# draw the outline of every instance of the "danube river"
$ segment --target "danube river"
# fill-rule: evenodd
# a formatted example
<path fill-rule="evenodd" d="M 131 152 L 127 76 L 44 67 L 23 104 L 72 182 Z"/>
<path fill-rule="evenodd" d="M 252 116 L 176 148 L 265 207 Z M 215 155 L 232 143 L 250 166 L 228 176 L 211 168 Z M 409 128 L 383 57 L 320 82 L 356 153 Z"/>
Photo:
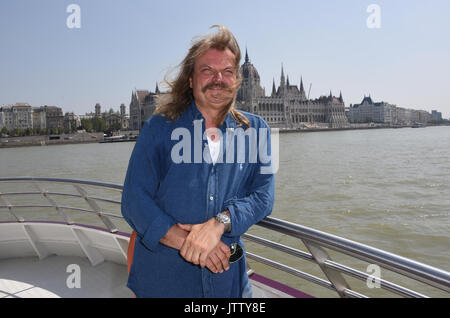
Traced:
<path fill-rule="evenodd" d="M 450 270 L 450 126 L 439 127 L 336 131 L 280 134 L 280 166 L 276 176 L 276 199 L 272 216 L 307 226 L 392 252 L 445 270 Z M 122 185 L 134 142 L 106 144 L 86 144 L 0 149 L 0 177 L 34 176 L 39 177 L 57 177 L 100 181 Z M 266 273 L 269 277 L 290 283 L 294 280 L 301 281 L 292 285 L 321 296 L 334 296 L 326 291 L 318 293 L 301 279 L 283 276 L 264 266 L 250 262 L 251 266 Z M 304 250 L 300 242 L 282 237 L 276 237 L 269 233 L 267 237 Z M 301 260 L 290 259 L 287 263 L 291 266 L 315 271 L 313 263 L 303 264 Z M 266 230 L 256 227 L 250 232 L 260 235 L 265 235 Z M 273 258 L 281 257 L 275 252 L 266 255 Z M 248 249 L 259 249 L 249 242 Z M 390 276 L 382 271 L 381 278 Z M 263 254 L 268 249 L 260 249 Z"/>

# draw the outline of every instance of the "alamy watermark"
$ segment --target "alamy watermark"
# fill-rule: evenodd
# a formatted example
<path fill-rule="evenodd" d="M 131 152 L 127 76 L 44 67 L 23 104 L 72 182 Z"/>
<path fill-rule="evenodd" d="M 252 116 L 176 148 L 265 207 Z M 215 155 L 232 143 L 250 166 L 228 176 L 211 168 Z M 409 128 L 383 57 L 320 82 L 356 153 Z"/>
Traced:
<path fill-rule="evenodd" d="M 261 128 L 258 129 L 251 127 L 245 130 L 241 127 L 237 128 L 226 128 L 225 137 L 220 129 L 215 130 L 216 137 L 220 141 L 220 150 L 217 163 L 262 163 L 260 174 L 268 174 L 277 173 L 279 166 L 279 129 Z M 210 163 L 212 162 L 209 152 L 209 145 L 206 143 L 208 130 L 202 134 L 202 120 L 194 120 L 194 132 L 192 137 L 191 131 L 186 128 L 180 127 L 173 130 L 171 136 L 171 140 L 178 141 L 171 149 L 171 158 L 172 162 L 177 164 L 184 163 Z M 270 133 L 271 139 L 270 146 L 268 143 Z M 224 149 L 226 150 L 224 159 Z M 192 148 L 194 153 L 192 155 Z"/>
<path fill-rule="evenodd" d="M 367 287 L 371 289 L 376 288 L 381 288 L 381 267 L 375 264 L 371 264 L 367 267 L 366 271 L 368 274 L 372 274 L 367 278 L 366 283 Z"/>
<path fill-rule="evenodd" d="M 66 278 L 66 284 L 67 288 L 71 289 L 76 288 L 81 288 L 81 269 L 79 265 L 75 264 L 71 264 L 67 266 L 66 271 L 66 272 L 71 274 Z"/>
<path fill-rule="evenodd" d="M 67 6 L 66 11 L 66 12 L 71 14 L 66 18 L 66 26 L 70 29 L 77 29 L 81 28 L 81 9 L 79 5 L 77 4 L 71 4 Z"/>
<path fill-rule="evenodd" d="M 370 4 L 367 8 L 366 12 L 371 14 L 367 17 L 366 24 L 369 29 L 380 29 L 381 27 L 381 7 L 377 4 Z"/>

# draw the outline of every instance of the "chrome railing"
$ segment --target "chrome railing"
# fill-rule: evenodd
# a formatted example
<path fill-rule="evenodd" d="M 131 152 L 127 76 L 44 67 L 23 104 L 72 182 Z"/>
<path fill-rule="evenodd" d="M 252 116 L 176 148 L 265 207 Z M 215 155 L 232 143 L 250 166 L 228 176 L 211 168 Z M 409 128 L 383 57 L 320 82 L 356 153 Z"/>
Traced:
<path fill-rule="evenodd" d="M 90 181 L 68 179 L 56 178 L 45 178 L 22 177 L 18 178 L 0 178 L 0 185 L 4 183 L 28 183 L 36 189 L 35 191 L 21 192 L 0 192 L 0 204 L 3 203 L 5 205 L 0 205 L 0 209 L 7 209 L 12 217 L 19 222 L 25 222 L 24 218 L 17 213 L 16 209 L 31 209 L 44 208 L 56 210 L 65 223 L 70 225 L 75 223 L 65 211 L 73 211 L 87 213 L 97 215 L 102 222 L 110 232 L 114 233 L 118 230 L 111 218 L 115 218 L 124 219 L 120 214 L 109 213 L 105 211 L 99 206 L 98 202 L 103 202 L 118 205 L 120 206 L 120 200 L 112 200 L 109 198 L 105 198 L 89 195 L 85 187 L 92 187 L 117 191 L 121 193 L 122 189 L 122 185 L 112 184 Z M 42 196 L 50 204 L 11 204 L 8 198 L 17 196 L 23 197 L 26 196 Z M 61 206 L 55 201 L 56 197 L 66 197 L 81 199 L 88 205 L 90 209 L 80 207 L 68 206 Z M 60 192 L 59 190 L 50 190 L 43 188 L 43 184 L 48 184 L 48 183 L 60 185 L 70 185 L 75 191 L 75 193 Z"/>
<path fill-rule="evenodd" d="M 248 234 L 244 234 L 244 238 L 248 240 L 317 264 L 328 280 L 322 279 L 318 277 L 287 266 L 266 258 L 250 253 L 246 256 L 251 259 L 286 272 L 337 292 L 339 296 L 365 298 L 365 295 L 352 290 L 342 274 L 345 274 L 363 281 L 376 281 L 381 288 L 405 297 L 427 297 L 426 295 L 391 282 L 333 261 L 325 249 L 326 248 L 378 266 L 414 280 L 444 291 L 450 296 L 450 273 L 440 269 L 378 249 L 330 234 L 296 224 L 269 217 L 261 221 L 257 225 L 295 238 L 301 241 L 309 251 L 309 253 L 304 251 Z"/>
<path fill-rule="evenodd" d="M 328 249 L 383 268 L 445 292 L 446 297 L 450 296 L 450 273 L 388 252 L 297 224 L 273 218 L 267 217 L 256 226 L 288 236 L 304 244 L 308 252 L 272 241 L 249 233 L 243 235 L 244 239 L 272 249 L 316 264 L 327 279 L 324 279 L 298 269 L 251 252 L 247 251 L 247 258 L 301 278 L 336 292 L 341 297 L 368 297 L 363 294 L 352 289 L 343 274 L 363 281 L 376 280 L 380 288 L 405 297 L 428 297 L 422 293 L 399 285 L 385 279 L 382 279 L 332 260 L 327 250 Z M 2 192 L 0 187 L 0 211 L 7 210 L 7 214 L 19 223 L 26 220 L 17 212 L 23 209 L 27 210 L 39 208 L 55 210 L 67 225 L 71 225 L 75 223 L 67 212 L 72 211 L 86 213 L 96 216 L 110 232 L 115 233 L 118 229 L 112 218 L 123 219 L 120 213 L 120 199 L 114 200 L 89 194 L 87 189 L 92 187 L 122 192 L 122 185 L 103 183 L 99 182 L 67 179 L 21 177 L 23 178 L 0 178 L 0 186 L 6 183 L 27 183 L 32 185 L 35 191 L 22 191 Z M 55 200 L 60 197 L 81 199 L 89 208 L 61 205 Z M 73 193 L 63 192 L 59 190 L 48 190 L 47 184 L 67 185 L 73 188 Z M 38 196 L 45 199 L 48 204 L 23 203 L 25 196 Z M 106 203 L 119 207 L 119 213 L 111 213 L 102 208 L 100 203 Z M 11 204 L 10 200 L 19 195 L 21 199 L 21 203 Z"/>

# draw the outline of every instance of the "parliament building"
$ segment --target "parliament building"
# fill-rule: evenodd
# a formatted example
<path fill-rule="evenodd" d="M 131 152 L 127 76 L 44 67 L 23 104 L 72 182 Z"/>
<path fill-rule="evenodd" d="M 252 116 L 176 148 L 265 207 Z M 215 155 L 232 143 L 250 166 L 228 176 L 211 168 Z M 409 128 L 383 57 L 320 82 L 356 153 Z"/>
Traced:
<path fill-rule="evenodd" d="M 261 86 L 259 73 L 250 61 L 246 51 L 245 61 L 241 68 L 243 79 L 236 98 L 236 108 L 245 111 L 261 116 L 273 128 L 297 129 L 318 127 L 339 128 L 349 127 L 349 123 L 345 111 L 345 107 L 342 95 L 336 97 L 330 92 L 329 96 L 322 96 L 316 99 L 308 99 L 301 79 L 300 87 L 290 84 L 289 77 L 285 78 L 283 66 L 281 70 L 280 86 L 276 89 L 274 81 L 270 96 L 266 96 L 265 91 Z M 144 90 L 134 90 L 131 97 L 130 108 L 130 130 L 140 130 L 146 119 L 152 115 L 155 109 L 155 98 L 159 91 L 157 85 L 154 93 Z"/>
<path fill-rule="evenodd" d="M 306 128 L 320 125 L 318 126 L 333 128 L 339 128 L 348 127 L 349 123 L 345 113 L 345 106 L 341 93 L 339 97 L 333 96 L 330 91 L 329 96 L 321 96 L 320 98 L 312 100 L 307 97 L 303 84 L 303 80 L 301 78 L 300 87 L 290 84 L 289 77 L 285 78 L 283 66 L 281 70 L 280 85 L 276 88 L 274 80 L 270 96 L 266 96 L 265 91 L 260 84 L 260 77 L 258 72 L 251 62 L 246 51 L 245 61 L 241 68 L 243 79 L 237 95 L 237 99 L 236 108 L 259 115 L 272 127 L 285 128 Z"/>

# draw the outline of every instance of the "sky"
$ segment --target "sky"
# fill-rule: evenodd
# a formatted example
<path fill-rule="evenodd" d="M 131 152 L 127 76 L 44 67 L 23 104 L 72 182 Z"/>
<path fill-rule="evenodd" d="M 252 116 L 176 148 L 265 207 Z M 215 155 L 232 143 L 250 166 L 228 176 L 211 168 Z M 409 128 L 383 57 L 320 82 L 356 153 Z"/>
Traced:
<path fill-rule="evenodd" d="M 450 1 L 446 0 L 368 0 L 277 0 L 231 0 L 225 1 L 201 0 L 0 0 L 0 105 L 26 102 L 33 106 L 54 105 L 78 114 L 94 111 L 95 104 L 100 103 L 103 110 L 118 109 L 123 102 L 128 108 L 133 89 L 155 90 L 156 83 L 161 83 L 167 74 L 172 74 L 187 52 L 193 38 L 211 32 L 210 26 L 217 24 L 225 25 L 233 32 L 243 52 L 247 48 L 250 59 L 258 71 L 267 94 L 271 92 L 272 80 L 278 87 L 282 64 L 291 84 L 299 84 L 302 76 L 307 94 L 313 99 L 330 93 L 338 97 L 341 90 L 346 106 L 361 102 L 365 95 L 370 95 L 375 102 L 383 101 L 406 108 L 442 111 L 444 118 L 450 118 L 450 18 Z M 74 18 L 75 11 L 67 10 L 73 3 L 79 6 L 79 20 Z"/>

